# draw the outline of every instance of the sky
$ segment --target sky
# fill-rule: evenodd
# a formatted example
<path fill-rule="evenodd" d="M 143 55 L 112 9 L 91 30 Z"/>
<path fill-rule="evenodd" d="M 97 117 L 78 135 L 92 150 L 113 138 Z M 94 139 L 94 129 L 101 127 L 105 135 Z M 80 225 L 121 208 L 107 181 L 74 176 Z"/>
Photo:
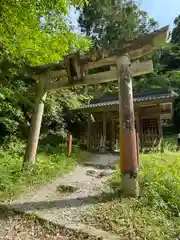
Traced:
<path fill-rule="evenodd" d="M 159 27 L 162 27 L 166 25 L 170 25 L 171 29 L 173 28 L 173 22 L 176 17 L 180 14 L 180 0 L 139 0 L 140 2 L 140 6 L 142 9 L 147 11 L 150 17 L 152 17 L 159 23 Z M 77 17 L 78 19 L 77 13 L 76 15 L 72 9 L 71 14 L 71 18 L 77 32 L 78 30 Z"/>
<path fill-rule="evenodd" d="M 173 26 L 173 22 L 176 17 L 180 14 L 180 0 L 141 0 L 140 2 L 141 4 L 141 8 L 147 11 L 150 17 L 152 17 L 157 21 L 158 21 L 160 27 L 162 27 L 166 25 L 170 25 L 171 29 Z"/>

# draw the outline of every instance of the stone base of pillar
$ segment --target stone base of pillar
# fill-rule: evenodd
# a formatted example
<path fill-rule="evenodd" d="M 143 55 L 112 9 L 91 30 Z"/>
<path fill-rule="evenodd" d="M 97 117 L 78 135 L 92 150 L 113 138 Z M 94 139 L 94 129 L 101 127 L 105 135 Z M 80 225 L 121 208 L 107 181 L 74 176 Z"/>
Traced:
<path fill-rule="evenodd" d="M 122 174 L 121 179 L 121 184 L 122 196 L 125 197 L 137 197 L 139 196 L 139 192 L 138 177 L 136 176 L 131 176 L 133 175 L 126 173 L 128 174 Z"/>

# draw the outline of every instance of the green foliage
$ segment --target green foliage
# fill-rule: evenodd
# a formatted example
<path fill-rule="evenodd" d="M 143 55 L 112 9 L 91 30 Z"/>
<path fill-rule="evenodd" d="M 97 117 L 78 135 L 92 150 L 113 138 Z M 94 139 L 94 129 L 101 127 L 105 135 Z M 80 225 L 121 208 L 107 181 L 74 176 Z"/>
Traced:
<path fill-rule="evenodd" d="M 87 101 L 88 97 L 84 94 L 82 87 L 78 87 L 75 89 L 65 89 L 61 90 L 61 89 L 55 92 L 49 93 L 48 94 L 46 102 L 44 116 L 42 124 L 41 139 L 43 139 L 43 142 L 48 142 L 55 145 L 59 143 L 60 142 L 65 142 L 67 139 L 68 129 L 67 131 L 68 125 L 68 110 L 71 108 L 77 108 L 81 106 L 84 101 Z M 75 120 L 78 122 L 79 118 Z"/>
<path fill-rule="evenodd" d="M 57 148 L 52 147 L 47 145 L 42 148 L 37 157 L 37 160 L 35 165 L 30 169 L 22 170 L 22 165 L 23 159 L 22 155 L 25 147 L 21 142 L 17 143 L 11 143 L 8 149 L 0 149 L 0 156 L 1 160 L 0 171 L 0 199 L 3 200 L 7 198 L 11 198 L 25 191 L 32 190 L 42 184 L 51 180 L 56 177 L 61 175 L 71 170 L 75 167 L 78 162 L 84 161 L 86 157 L 86 153 L 78 149 L 74 149 L 74 152 L 71 157 L 67 157 L 67 150 L 65 146 L 57 146 Z"/>
<path fill-rule="evenodd" d="M 22 139 L 27 139 L 32 114 L 34 106 L 34 94 L 27 94 L 27 89 L 26 85 L 24 81 L 17 80 L 12 82 L 8 81 L 5 85 L 1 85 L 0 96 L 0 121 L 1 132 L 0 136 L 2 143 L 5 139 L 8 140 L 12 139 L 12 135 L 18 137 Z M 57 90 L 57 91 L 48 93 L 45 108 L 42 124 L 40 139 L 42 144 L 51 143 L 56 145 L 67 140 L 67 127 L 68 113 L 67 111 L 69 108 L 78 107 L 83 103 L 87 102 L 89 98 L 89 95 L 86 95 L 83 87 L 77 87 L 74 89 L 69 89 Z M 79 121 L 79 117 L 77 116 L 75 121 Z M 4 144 L 8 144 L 8 141 L 5 141 Z M 16 89 L 20 89 L 18 93 Z M 26 97 L 23 96 L 28 96 L 28 100 Z M 15 140 L 13 137 L 13 141 Z"/>
<path fill-rule="evenodd" d="M 2 83 L 0 83 L 0 129 L 1 127 L 0 135 L 0 139 L 2 140 L 7 136 L 5 135 L 21 137 L 23 138 L 27 136 L 28 126 L 29 126 L 31 117 L 32 109 L 34 106 L 34 95 L 32 94 L 27 93 L 27 85 L 26 83 L 27 79 L 22 77 L 23 78 L 21 78 L 17 76 L 16 78 L 8 79 Z"/>
<path fill-rule="evenodd" d="M 175 26 L 172 32 L 171 43 L 176 44 L 180 44 L 180 15 L 176 17 L 174 21 Z"/>
<path fill-rule="evenodd" d="M 71 31 L 70 27 L 68 26 L 67 19 L 69 12 L 69 8 L 72 6 L 81 6 L 88 1 L 66 1 L 54 0 L 50 3 L 45 0 L 35 1 L 33 0 L 24 2 L 20 1 L 12 1 L 6 0 L 2 2 L 0 12 L 0 67 L 0 82 L 1 86 L 0 103 L 0 108 L 1 128 L 6 129 L 2 131 L 12 134 L 16 134 L 20 131 L 24 138 L 28 136 L 28 126 L 30 122 L 34 106 L 34 94 L 29 92 L 28 87 L 33 85 L 35 83 L 32 79 L 28 79 L 23 75 L 27 65 L 33 65 L 51 63 L 61 60 L 63 56 L 78 49 L 82 52 L 87 50 L 90 42 L 88 38 L 83 36 L 78 35 Z M 61 106 L 58 111 L 62 110 Z M 50 117 L 53 118 L 54 114 Z M 22 104 L 24 107 L 22 110 Z"/>
<path fill-rule="evenodd" d="M 88 49 L 90 42 L 88 37 L 78 35 L 73 32 L 68 24 L 69 8 L 72 6 L 82 7 L 85 2 L 86 5 L 88 1 L 54 0 L 50 2 L 45 0 L 36 1 L 32 0 L 24 1 L 12 1 L 6 0 L 2 2 L 0 12 L 0 75 L 0 119 L 1 121 L 0 126 L 3 131 L 3 137 L 1 132 L 1 138 L 5 138 L 7 134 L 12 135 L 17 135 L 27 139 L 29 127 L 34 106 L 34 94 L 29 91 L 28 87 L 34 85 L 35 81 L 24 76 L 26 66 L 57 62 L 63 58 L 67 54 L 79 50 L 82 52 Z M 53 121 L 60 126 L 50 129 L 58 134 L 65 136 L 65 126 L 62 111 L 73 105 L 78 104 L 78 99 L 69 91 L 61 91 L 61 92 L 49 94 L 46 109 L 45 116 L 43 120 L 46 130 L 51 126 Z"/>
<path fill-rule="evenodd" d="M 177 17 L 174 22 L 175 26 L 172 32 L 172 36 L 171 37 L 170 42 L 166 43 L 163 47 L 154 50 L 153 53 L 152 57 L 154 65 L 154 73 L 139 77 L 135 78 L 135 81 L 133 81 L 134 86 L 134 90 L 137 91 L 146 89 L 151 88 L 164 88 L 170 87 L 174 89 L 179 92 L 180 86 L 180 76 L 179 72 L 180 64 L 180 43 L 179 38 L 180 40 L 179 27 L 179 17 Z"/>
<path fill-rule="evenodd" d="M 105 193 L 101 196 L 104 203 L 97 203 L 92 218 L 92 213 L 84 217 L 84 221 L 99 228 L 116 233 L 120 236 L 127 236 L 133 239 L 163 239 L 169 239 L 169 240 L 178 238 L 180 234 L 180 222 L 179 218 L 180 206 L 180 178 L 179 174 L 180 168 L 179 154 L 166 151 L 164 154 L 153 154 L 141 155 L 140 166 L 140 179 L 141 197 L 138 199 L 121 199 L 120 194 L 120 181 L 119 166 L 117 167 L 117 171 L 110 181 Z"/>
<path fill-rule="evenodd" d="M 131 1 L 113 0 L 109 1 L 103 0 L 99 1 L 95 0 L 91 0 L 88 5 L 84 5 L 81 11 L 80 9 L 79 23 L 82 33 L 84 33 L 88 36 L 91 36 L 95 45 L 108 49 L 120 48 L 125 41 L 131 40 L 138 37 L 139 35 L 147 33 L 157 28 L 158 24 L 156 21 L 148 16 L 147 12 L 141 10 L 138 5 L 136 1 Z M 88 87 L 88 92 L 90 96 L 97 97 L 105 93 L 110 92 L 117 91 L 118 87 L 117 81 L 112 83 L 101 84 L 92 87 Z M 149 87 L 150 79 L 146 84 L 146 77 L 140 81 L 137 78 L 137 82 L 134 86 L 136 90 Z M 156 84 L 157 79 L 154 83 Z"/>
<path fill-rule="evenodd" d="M 36 0 L 20 1 L 14 1 L 6 0 L 1 3 L 0 18 L 0 42 L 3 48 L 2 55 L 8 57 L 11 61 L 16 62 L 21 59 L 21 63 L 25 62 L 31 64 L 38 64 L 51 63 L 59 60 L 66 54 L 74 49 L 84 47 L 84 37 L 79 36 L 72 32 L 66 22 L 68 14 L 69 7 L 78 5 L 82 7 L 84 1 L 54 0 L 50 2 L 46 0 L 34 1 Z"/>
<path fill-rule="evenodd" d="M 11 88 L 5 87 L 4 88 L 1 84 L 0 89 L 0 120 L 1 126 L 3 125 L 5 130 L 7 131 L 12 134 L 12 135 L 17 133 L 17 129 L 20 122 L 25 120 L 24 119 L 22 112 L 18 106 L 18 101 L 15 93 Z M 2 134 L 1 135 L 2 137 Z"/>
<path fill-rule="evenodd" d="M 95 42 L 99 44 L 106 49 L 111 48 L 116 48 L 121 46 L 123 42 L 136 38 L 140 34 L 148 32 L 157 27 L 157 22 L 149 17 L 147 13 L 141 10 L 137 4 L 133 1 L 111 0 L 112 1 L 102 0 L 90 0 L 88 5 L 84 5 L 82 10 L 80 13 L 79 22 L 82 32 L 89 36 L 92 36 Z"/>

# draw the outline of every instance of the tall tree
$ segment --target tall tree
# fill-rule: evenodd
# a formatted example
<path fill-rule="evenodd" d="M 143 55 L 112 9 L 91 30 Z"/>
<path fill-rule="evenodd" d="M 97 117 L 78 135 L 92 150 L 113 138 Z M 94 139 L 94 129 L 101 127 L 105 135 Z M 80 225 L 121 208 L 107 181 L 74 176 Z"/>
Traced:
<path fill-rule="evenodd" d="M 158 50 L 159 54 L 159 62 L 161 66 L 161 70 L 164 72 L 176 70 L 180 68 L 180 15 L 174 19 L 174 25 L 175 25 L 172 31 L 170 42 L 165 45 L 162 49 Z"/>
<path fill-rule="evenodd" d="M 105 48 L 119 48 L 122 42 L 130 40 L 137 37 L 139 34 L 148 32 L 157 27 L 157 22 L 153 19 L 149 18 L 147 13 L 139 9 L 138 5 L 134 1 L 122 0 L 90 0 L 88 5 L 84 5 L 79 17 L 79 23 L 82 32 L 89 36 L 92 36 L 95 42 L 99 44 Z"/>
<path fill-rule="evenodd" d="M 23 1 L 9 0 L 4 0 L 1 2 L 0 17 L 0 43 L 4 50 L 5 51 L 1 51 L 1 57 L 3 57 L 5 53 L 13 62 L 21 59 L 21 63 L 24 61 L 29 64 L 38 64 L 51 63 L 55 61 L 59 61 L 61 57 L 69 51 L 73 50 L 74 47 L 79 47 L 79 41 L 81 41 L 81 37 L 73 33 L 70 29 L 65 20 L 69 13 L 69 9 L 72 5 L 76 6 L 80 2 L 77 0 L 72 1 L 70 0 L 54 0 L 50 1 L 46 0 L 38 0 L 40 1 L 32 0 Z M 82 3 L 86 1 L 79 1 Z"/>
<path fill-rule="evenodd" d="M 171 43 L 176 44 L 180 44 L 180 14 L 179 16 L 175 18 L 174 23 L 175 27 L 174 27 L 172 32 Z"/>
<path fill-rule="evenodd" d="M 134 83 L 134 87 L 136 91 L 141 90 L 152 87 L 170 87 L 176 89 L 176 91 L 180 91 L 180 76 L 179 72 L 180 66 L 180 15 L 174 19 L 174 27 L 172 31 L 171 37 L 169 42 L 164 45 L 163 47 L 156 49 L 155 50 L 153 54 L 154 69 L 154 73 L 148 75 L 143 77 L 137 78 L 135 79 Z"/>
<path fill-rule="evenodd" d="M 84 5 L 80 13 L 78 21 L 81 29 L 82 33 L 92 37 L 94 43 L 106 49 L 120 48 L 124 42 L 133 39 L 137 37 L 141 34 L 147 33 L 155 29 L 159 25 L 156 21 L 148 16 L 147 12 L 141 10 L 138 5 L 135 1 L 121 0 L 89 0 L 89 5 Z M 88 92 L 94 96 L 97 95 L 101 95 L 105 92 L 117 91 L 118 87 L 116 82 L 109 84 L 109 83 L 96 86 L 93 87 L 93 91 L 89 86 Z"/>

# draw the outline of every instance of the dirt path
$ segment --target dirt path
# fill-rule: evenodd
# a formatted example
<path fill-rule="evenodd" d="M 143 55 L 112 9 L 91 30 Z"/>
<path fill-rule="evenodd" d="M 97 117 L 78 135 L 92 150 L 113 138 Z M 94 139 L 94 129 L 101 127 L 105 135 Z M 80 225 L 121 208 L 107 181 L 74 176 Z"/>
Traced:
<path fill-rule="evenodd" d="M 97 202 L 99 196 L 102 191 L 102 188 L 104 184 L 112 174 L 115 171 L 106 167 L 114 164 L 118 157 L 113 155 L 94 155 L 89 162 L 87 166 L 77 166 L 74 171 L 61 177 L 57 179 L 53 182 L 45 186 L 33 195 L 22 196 L 18 199 L 13 201 L 8 204 L 8 207 L 15 209 L 21 212 L 32 213 L 36 215 L 41 218 L 60 225 L 65 226 L 68 228 L 74 229 L 76 228 L 80 230 L 86 231 L 88 234 L 92 232 L 94 235 L 95 229 L 85 226 L 81 222 L 81 215 L 90 209 L 93 209 L 93 205 Z M 106 239 L 108 239 L 110 235 L 106 234 Z M 99 235 L 102 233 L 97 231 L 97 234 Z M 102 169 L 96 166 L 103 166 Z M 111 240 L 113 240 L 113 236 L 111 236 Z"/>
<path fill-rule="evenodd" d="M 19 214 L 20 215 L 14 214 L 15 213 L 9 211 L 7 214 L 7 210 L 5 214 L 1 213 L 0 226 L 0 240 L 36 240 L 34 239 L 43 240 L 57 240 L 55 239 L 62 240 L 70 240 L 71 238 L 63 234 L 61 230 L 56 229 L 56 231 L 52 231 L 49 229 L 45 227 L 36 221 L 32 219 L 28 219 L 28 218 Z"/>
<path fill-rule="evenodd" d="M 6 208 L 6 211 L 2 212 L 1 210 L 0 227 L 0 240 L 80 240 L 84 239 L 95 240 L 95 238 L 87 238 L 87 235 L 81 234 L 77 234 L 73 231 L 69 231 L 68 229 L 54 225 L 49 222 L 37 219 L 36 217 L 20 214 L 14 213 L 13 211 L 9 210 L 9 212 Z"/>

